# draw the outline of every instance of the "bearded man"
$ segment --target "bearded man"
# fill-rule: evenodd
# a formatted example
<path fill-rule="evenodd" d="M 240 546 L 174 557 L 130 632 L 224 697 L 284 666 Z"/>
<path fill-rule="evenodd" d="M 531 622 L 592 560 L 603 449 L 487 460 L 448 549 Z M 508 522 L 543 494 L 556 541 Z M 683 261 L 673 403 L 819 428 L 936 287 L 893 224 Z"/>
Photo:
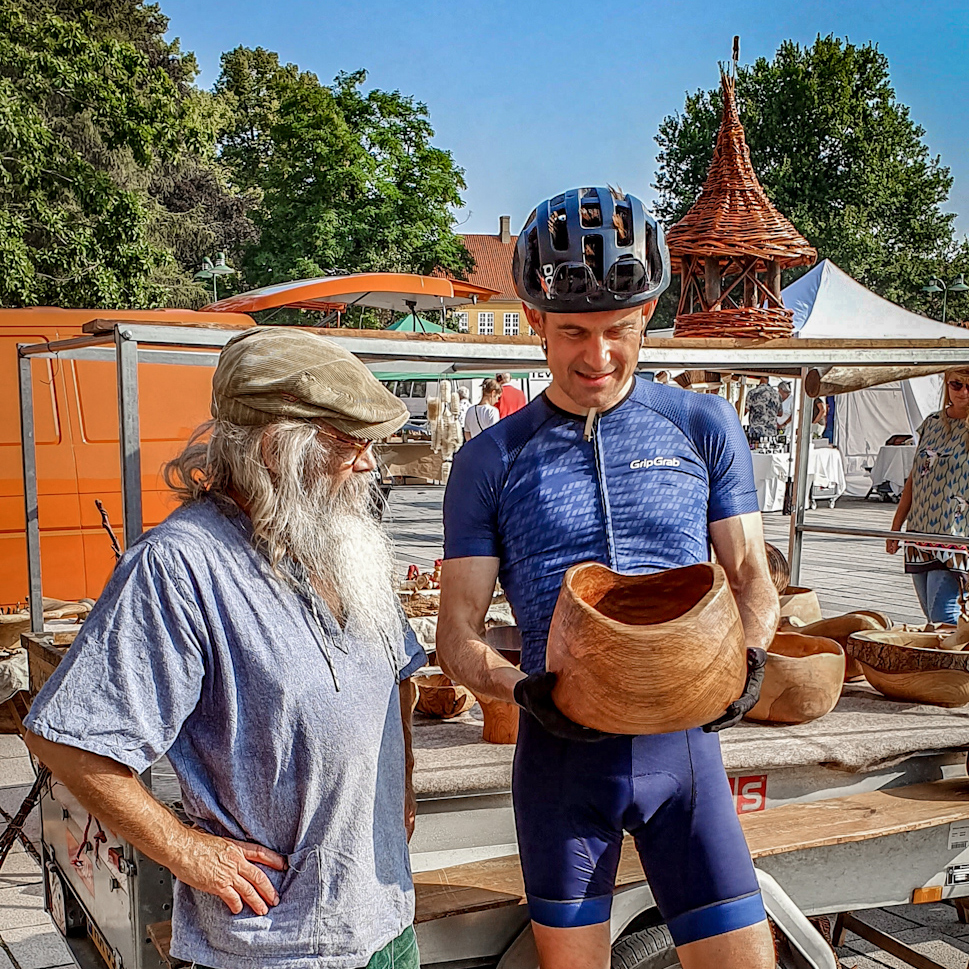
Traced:
<path fill-rule="evenodd" d="M 65 659 L 35 701 L 28 720 L 28 746 L 90 813 L 175 875 L 172 956 L 215 969 L 415 967 L 419 964 L 412 924 L 414 904 L 407 845 L 415 814 L 410 784 L 411 675 L 427 658 L 406 625 L 396 598 L 392 549 L 369 504 L 372 444 L 402 426 L 408 411 L 354 357 L 323 337 L 294 327 L 247 330 L 224 348 L 213 380 L 212 422 L 202 426 L 165 473 L 182 506 L 128 549 Z M 181 784 L 183 806 L 192 826 L 182 824 L 141 785 L 137 775 L 166 753 Z"/>

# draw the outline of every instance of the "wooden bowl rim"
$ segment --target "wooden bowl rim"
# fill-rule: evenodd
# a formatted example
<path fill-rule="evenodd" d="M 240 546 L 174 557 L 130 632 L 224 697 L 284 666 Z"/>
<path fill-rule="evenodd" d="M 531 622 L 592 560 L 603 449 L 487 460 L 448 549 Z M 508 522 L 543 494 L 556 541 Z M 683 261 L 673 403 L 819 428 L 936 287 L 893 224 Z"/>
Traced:
<path fill-rule="evenodd" d="M 770 645 L 767 649 L 768 656 L 782 657 L 787 659 L 798 660 L 808 659 L 817 656 L 831 655 L 845 657 L 845 652 L 838 641 L 828 637 L 817 635 L 805 634 L 798 629 L 792 628 L 777 631 Z M 795 637 L 802 640 L 808 640 L 823 646 L 804 656 L 793 656 L 780 652 L 774 652 L 772 648 L 777 639 L 783 640 Z"/>
<path fill-rule="evenodd" d="M 711 562 L 694 563 L 693 565 L 638 575 L 626 575 L 616 572 L 599 562 L 589 561 L 570 566 L 564 577 L 564 583 L 571 594 L 573 603 L 584 613 L 607 628 L 618 630 L 657 628 L 669 622 L 692 619 L 700 615 L 720 591 L 726 583 L 726 575 L 721 566 Z M 682 569 L 694 569 L 702 566 L 712 573 L 712 583 L 710 588 L 692 608 L 670 620 L 663 622 L 643 624 L 623 623 L 610 618 L 591 606 L 575 592 L 572 582 L 575 576 L 580 572 L 594 567 L 619 577 L 628 579 L 647 578 Z"/>
<path fill-rule="evenodd" d="M 929 655 L 940 659 L 940 663 L 935 670 L 922 670 L 918 672 L 934 672 L 949 671 L 957 673 L 969 673 L 969 652 L 937 649 L 907 645 L 885 641 L 875 637 L 887 634 L 901 635 L 906 631 L 885 630 L 864 630 L 850 635 L 847 641 L 849 655 L 864 665 L 886 676 L 915 671 L 886 671 L 875 665 L 865 658 L 868 654 L 865 648 L 868 644 L 894 647 L 899 650 Z M 850 649 L 853 645 L 858 646 L 858 653 Z M 919 635 L 930 635 L 926 633 L 915 633 Z"/>

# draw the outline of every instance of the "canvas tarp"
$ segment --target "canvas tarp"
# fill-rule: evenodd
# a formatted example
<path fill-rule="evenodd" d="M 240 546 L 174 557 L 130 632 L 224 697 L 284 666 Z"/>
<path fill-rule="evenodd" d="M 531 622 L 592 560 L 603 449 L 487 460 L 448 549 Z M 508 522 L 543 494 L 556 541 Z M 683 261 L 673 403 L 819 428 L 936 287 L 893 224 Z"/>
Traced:
<path fill-rule="evenodd" d="M 796 335 L 800 338 L 869 339 L 969 339 L 969 330 L 940 323 L 915 314 L 872 293 L 828 260 L 824 260 L 781 292 L 786 307 L 793 310 Z M 864 469 L 871 467 L 880 448 L 891 435 L 914 432 L 926 417 L 938 409 L 941 398 L 941 376 L 933 375 L 840 395 L 835 400 L 835 442 L 843 454 L 849 495 L 865 496 L 873 483 Z"/>

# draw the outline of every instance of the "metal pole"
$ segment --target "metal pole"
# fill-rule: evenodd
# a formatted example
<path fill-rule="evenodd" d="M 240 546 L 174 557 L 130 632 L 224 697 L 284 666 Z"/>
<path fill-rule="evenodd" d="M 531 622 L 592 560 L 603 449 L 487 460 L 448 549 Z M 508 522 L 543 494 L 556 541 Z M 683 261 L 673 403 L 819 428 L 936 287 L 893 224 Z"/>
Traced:
<path fill-rule="evenodd" d="M 808 473 L 810 457 L 810 428 L 813 400 L 806 395 L 805 384 L 808 368 L 802 368 L 800 380 L 800 410 L 798 417 L 796 440 L 796 458 L 794 474 L 796 482 L 794 508 L 790 518 L 790 533 L 788 555 L 790 567 L 790 585 L 795 586 L 800 585 L 800 570 L 803 539 L 801 529 L 808 497 Z"/>
<path fill-rule="evenodd" d="M 124 545 L 127 549 L 143 532 L 138 374 L 138 344 L 127 329 L 117 328 L 115 332 L 115 342 L 117 354 L 117 373 L 121 486 L 123 513 Z"/>
<path fill-rule="evenodd" d="M 44 628 L 41 567 L 41 556 L 38 508 L 39 503 L 34 413 L 32 393 L 31 357 L 19 355 L 18 359 L 24 499 L 27 549 L 30 628 L 32 633 L 42 633 Z"/>

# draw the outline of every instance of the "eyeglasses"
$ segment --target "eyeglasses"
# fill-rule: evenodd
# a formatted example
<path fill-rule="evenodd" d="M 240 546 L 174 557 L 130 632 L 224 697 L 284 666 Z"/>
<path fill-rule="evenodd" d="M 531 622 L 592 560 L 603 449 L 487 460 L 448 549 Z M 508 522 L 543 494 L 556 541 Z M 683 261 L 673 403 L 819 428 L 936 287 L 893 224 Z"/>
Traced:
<path fill-rule="evenodd" d="M 325 437 L 342 446 L 342 454 L 338 452 L 343 467 L 352 467 L 363 455 L 372 446 L 373 442 L 367 441 L 363 442 L 347 438 L 323 426 L 317 425 L 317 431 L 318 435 Z"/>
<path fill-rule="evenodd" d="M 646 268 L 640 260 L 632 257 L 622 257 L 610 267 L 601 285 L 589 265 L 582 263 L 563 263 L 557 267 L 549 284 L 549 295 L 553 298 L 589 295 L 603 289 L 614 295 L 629 296 L 645 292 L 649 286 L 649 278 Z"/>
<path fill-rule="evenodd" d="M 958 380 L 950 380 L 946 382 L 951 391 L 959 392 L 964 389 L 969 388 L 969 384 Z"/>

